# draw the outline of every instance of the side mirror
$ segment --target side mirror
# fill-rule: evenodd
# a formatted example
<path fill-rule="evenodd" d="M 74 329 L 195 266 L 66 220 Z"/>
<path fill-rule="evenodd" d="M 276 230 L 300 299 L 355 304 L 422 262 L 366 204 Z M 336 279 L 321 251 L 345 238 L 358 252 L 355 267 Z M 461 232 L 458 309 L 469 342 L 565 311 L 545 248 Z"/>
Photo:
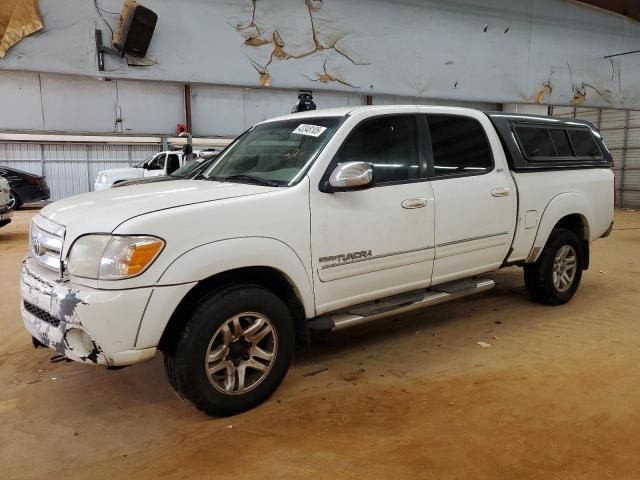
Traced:
<path fill-rule="evenodd" d="M 373 165 L 366 162 L 347 162 L 338 165 L 331 174 L 329 180 L 329 192 L 356 190 L 368 188 L 373 185 Z"/>

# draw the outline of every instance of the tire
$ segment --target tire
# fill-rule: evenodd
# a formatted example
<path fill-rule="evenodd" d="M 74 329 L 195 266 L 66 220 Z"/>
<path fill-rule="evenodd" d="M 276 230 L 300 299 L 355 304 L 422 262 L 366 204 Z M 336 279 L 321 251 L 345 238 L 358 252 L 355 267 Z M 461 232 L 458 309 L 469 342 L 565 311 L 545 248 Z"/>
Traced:
<path fill-rule="evenodd" d="M 16 210 L 21 207 L 23 203 L 20 199 L 18 195 L 12 190 L 10 192 L 10 196 L 9 205 L 11 209 Z"/>
<path fill-rule="evenodd" d="M 567 303 L 574 295 L 580 283 L 583 269 L 583 247 L 580 239 L 575 232 L 565 229 L 554 229 L 537 262 L 530 264 L 525 264 L 524 269 L 525 286 L 534 301 L 553 306 Z"/>
<path fill-rule="evenodd" d="M 254 285 L 233 285 L 216 291 L 201 301 L 194 309 L 177 339 L 175 347 L 164 352 L 165 369 L 169 380 L 176 393 L 199 410 L 211 416 L 222 417 L 234 415 L 258 406 L 270 397 L 282 382 L 292 360 L 295 342 L 295 334 L 291 314 L 281 299 L 265 288 Z"/>

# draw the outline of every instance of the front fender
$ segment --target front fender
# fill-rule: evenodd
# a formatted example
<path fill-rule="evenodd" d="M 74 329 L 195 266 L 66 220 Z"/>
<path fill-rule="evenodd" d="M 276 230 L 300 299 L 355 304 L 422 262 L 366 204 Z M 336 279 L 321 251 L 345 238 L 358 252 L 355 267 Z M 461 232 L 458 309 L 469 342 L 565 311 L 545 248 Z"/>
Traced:
<path fill-rule="evenodd" d="M 590 241 L 590 225 L 593 225 L 593 215 L 589 206 L 588 200 L 584 194 L 573 192 L 559 194 L 551 200 L 543 211 L 542 217 L 539 223 L 538 230 L 533 245 L 527 258 L 527 263 L 533 263 L 538 259 L 544 248 L 554 227 L 561 219 L 569 215 L 576 214 L 580 216 L 585 228 L 585 240 Z"/>
<path fill-rule="evenodd" d="M 198 282 L 214 275 L 228 271 L 245 267 L 270 267 L 282 273 L 294 288 L 305 310 L 307 318 L 315 316 L 314 298 L 311 278 L 308 270 L 299 256 L 290 246 L 279 240 L 268 237 L 244 237 L 221 240 L 205 244 L 192 249 L 182 254 L 171 263 L 161 275 L 156 284 L 161 285 L 171 285 Z"/>

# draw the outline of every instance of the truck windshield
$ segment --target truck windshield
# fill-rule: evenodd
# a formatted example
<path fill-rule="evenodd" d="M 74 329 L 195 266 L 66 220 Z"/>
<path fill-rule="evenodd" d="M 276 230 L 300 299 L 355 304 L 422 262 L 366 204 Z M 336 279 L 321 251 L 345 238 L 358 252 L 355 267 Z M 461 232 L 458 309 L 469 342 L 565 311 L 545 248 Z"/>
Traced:
<path fill-rule="evenodd" d="M 258 125 L 247 131 L 223 152 L 214 164 L 203 171 L 200 177 L 210 180 L 243 182 L 275 186 L 289 186 L 298 182 L 322 147 L 334 133 L 343 117 L 317 117 L 271 122 Z"/>

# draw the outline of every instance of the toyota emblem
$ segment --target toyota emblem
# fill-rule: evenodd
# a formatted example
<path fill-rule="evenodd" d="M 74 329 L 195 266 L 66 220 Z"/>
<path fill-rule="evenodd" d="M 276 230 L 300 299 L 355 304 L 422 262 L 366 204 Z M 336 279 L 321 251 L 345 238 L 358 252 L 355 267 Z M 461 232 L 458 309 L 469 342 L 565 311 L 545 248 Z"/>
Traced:
<path fill-rule="evenodd" d="M 33 234 L 32 239 L 32 245 L 33 253 L 37 256 L 39 256 L 43 254 L 43 249 L 38 236 Z"/>

